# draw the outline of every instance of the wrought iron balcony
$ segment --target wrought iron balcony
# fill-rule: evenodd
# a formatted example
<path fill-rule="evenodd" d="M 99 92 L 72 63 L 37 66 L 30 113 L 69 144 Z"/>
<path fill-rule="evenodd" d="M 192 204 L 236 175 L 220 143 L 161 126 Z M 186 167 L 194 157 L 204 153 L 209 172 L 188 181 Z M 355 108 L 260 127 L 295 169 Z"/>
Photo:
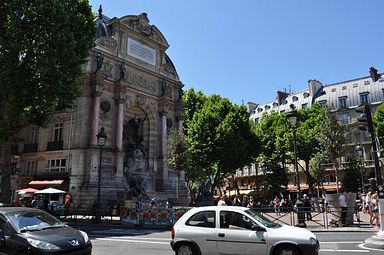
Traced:
<path fill-rule="evenodd" d="M 30 144 L 24 144 L 24 149 L 23 151 L 24 153 L 37 152 L 38 145 L 37 143 L 34 143 Z"/>
<path fill-rule="evenodd" d="M 47 147 L 47 151 L 63 150 L 63 141 L 51 141 L 53 142 L 48 142 Z"/>

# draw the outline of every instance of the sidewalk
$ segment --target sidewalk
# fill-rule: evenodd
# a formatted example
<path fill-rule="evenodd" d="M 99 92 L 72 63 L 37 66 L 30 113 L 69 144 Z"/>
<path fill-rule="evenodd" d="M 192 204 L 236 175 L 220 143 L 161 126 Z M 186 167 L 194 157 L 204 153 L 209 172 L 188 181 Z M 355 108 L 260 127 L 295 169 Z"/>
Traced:
<path fill-rule="evenodd" d="M 355 218 L 353 224 L 347 227 L 338 227 L 332 226 L 324 227 L 324 223 L 323 214 L 313 213 L 313 220 L 305 222 L 307 229 L 313 232 L 378 232 L 378 230 L 371 226 L 369 222 L 369 218 L 368 214 L 360 213 L 360 222 L 357 222 Z M 79 216 L 60 220 L 68 223 L 68 225 L 78 228 L 89 226 L 95 226 L 109 228 L 107 227 L 120 228 L 134 228 L 157 229 L 170 229 L 172 226 L 162 225 L 144 225 L 140 226 L 120 221 L 120 218 L 115 216 L 111 218 L 112 217 L 107 217 L 103 218 L 101 223 L 93 224 L 91 219 Z M 281 224 L 293 225 L 297 224 L 297 214 L 285 214 L 277 215 L 274 213 L 265 213 L 262 214 L 274 222 Z"/>

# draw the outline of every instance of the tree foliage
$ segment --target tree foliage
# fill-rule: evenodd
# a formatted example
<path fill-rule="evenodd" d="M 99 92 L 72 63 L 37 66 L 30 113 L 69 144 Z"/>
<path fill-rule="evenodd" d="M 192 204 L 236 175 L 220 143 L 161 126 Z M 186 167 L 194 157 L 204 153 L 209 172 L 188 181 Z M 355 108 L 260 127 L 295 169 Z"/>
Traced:
<path fill-rule="evenodd" d="M 299 158 L 305 162 L 305 171 L 307 179 L 309 186 L 313 185 L 312 179 L 316 176 L 312 176 L 309 167 L 311 158 L 319 151 L 320 145 L 317 136 L 320 132 L 321 126 L 324 121 L 325 117 L 325 109 L 318 104 L 314 104 L 308 109 L 303 109 L 299 110 L 300 122 L 299 120 L 297 131 L 297 153 Z"/>
<path fill-rule="evenodd" d="M 320 132 L 318 136 L 320 147 L 324 154 L 330 162 L 334 163 L 335 166 L 336 180 L 338 180 L 338 169 L 340 168 L 339 161 L 344 154 L 346 149 L 345 145 L 346 143 L 346 136 L 345 138 L 346 131 L 346 127 L 341 124 L 336 114 L 336 112 L 332 112 L 330 108 L 327 108 L 326 111 L 325 118 L 320 127 Z"/>
<path fill-rule="evenodd" d="M 384 102 L 382 102 L 378 107 L 375 112 L 373 116 L 373 122 L 376 135 L 379 140 L 381 146 L 380 151 L 381 155 L 383 155 L 384 151 Z"/>
<path fill-rule="evenodd" d="M 257 155 L 259 144 L 259 140 L 252 130 L 248 112 L 245 106 L 240 106 L 231 103 L 228 99 L 215 95 L 204 98 L 199 92 L 185 98 L 186 104 L 186 108 L 191 107 L 195 107 L 196 111 L 192 115 L 192 111 L 190 113 L 186 131 L 186 139 L 188 146 L 188 150 L 193 166 L 197 171 L 192 175 L 195 181 L 212 178 L 212 191 L 222 179 L 232 174 L 238 169 L 250 164 Z M 199 103 L 189 103 L 188 99 L 196 99 L 196 98 L 205 99 L 197 102 Z M 193 94 L 193 90 L 189 92 Z"/>
<path fill-rule="evenodd" d="M 18 0 L 3 1 L 0 5 L 0 94 L 0 141 L 12 137 L 26 125 L 34 124 L 40 126 L 46 125 L 56 108 L 70 106 L 79 94 L 79 78 L 81 74 L 81 66 L 85 61 L 93 45 L 94 33 L 93 15 L 88 0 L 38 0 L 32 1 Z"/>
<path fill-rule="evenodd" d="M 288 174 L 286 166 L 286 163 L 292 150 L 287 144 L 287 136 L 292 140 L 290 128 L 285 115 L 277 112 L 273 112 L 267 115 L 264 115 L 259 124 L 256 125 L 255 129 L 257 134 L 261 141 L 261 154 L 258 160 L 262 167 L 265 177 L 265 187 L 270 187 L 273 192 L 279 192 L 281 186 L 286 186 L 288 182 Z M 294 162 L 291 159 L 290 162 Z"/>

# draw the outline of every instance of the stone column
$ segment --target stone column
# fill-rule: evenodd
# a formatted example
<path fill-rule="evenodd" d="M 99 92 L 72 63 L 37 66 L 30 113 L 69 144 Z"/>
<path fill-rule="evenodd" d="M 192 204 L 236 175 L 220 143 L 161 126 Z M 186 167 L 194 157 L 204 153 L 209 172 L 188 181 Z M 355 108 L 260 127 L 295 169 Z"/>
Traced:
<path fill-rule="evenodd" d="M 125 98 L 123 97 L 119 97 L 117 100 L 118 105 L 117 107 L 117 111 L 116 130 L 116 149 L 121 152 L 122 151 L 123 137 L 123 127 L 124 123 L 123 119 L 124 111 L 124 106 Z"/>
<path fill-rule="evenodd" d="M 95 90 L 93 93 L 93 106 L 91 120 L 91 124 L 90 131 L 91 129 L 90 136 L 90 145 L 97 145 L 97 135 L 99 127 L 99 122 L 100 102 L 100 98 L 102 94 L 103 93 L 99 90 L 95 89 Z"/>
<path fill-rule="evenodd" d="M 162 136 L 162 148 L 161 152 L 163 160 L 163 181 L 166 182 L 168 181 L 168 174 L 167 159 L 166 161 L 167 155 L 167 112 L 165 111 L 161 113 L 162 115 L 162 130 L 161 128 L 162 133 L 161 138 Z"/>

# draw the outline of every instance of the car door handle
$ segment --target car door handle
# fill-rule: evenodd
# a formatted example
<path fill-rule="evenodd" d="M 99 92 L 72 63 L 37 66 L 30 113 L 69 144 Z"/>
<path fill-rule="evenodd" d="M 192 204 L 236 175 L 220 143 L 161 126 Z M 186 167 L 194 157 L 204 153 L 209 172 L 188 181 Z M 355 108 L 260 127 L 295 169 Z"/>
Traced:
<path fill-rule="evenodd" d="M 223 233 L 218 233 L 218 236 L 221 237 L 225 237 L 225 234 Z"/>

